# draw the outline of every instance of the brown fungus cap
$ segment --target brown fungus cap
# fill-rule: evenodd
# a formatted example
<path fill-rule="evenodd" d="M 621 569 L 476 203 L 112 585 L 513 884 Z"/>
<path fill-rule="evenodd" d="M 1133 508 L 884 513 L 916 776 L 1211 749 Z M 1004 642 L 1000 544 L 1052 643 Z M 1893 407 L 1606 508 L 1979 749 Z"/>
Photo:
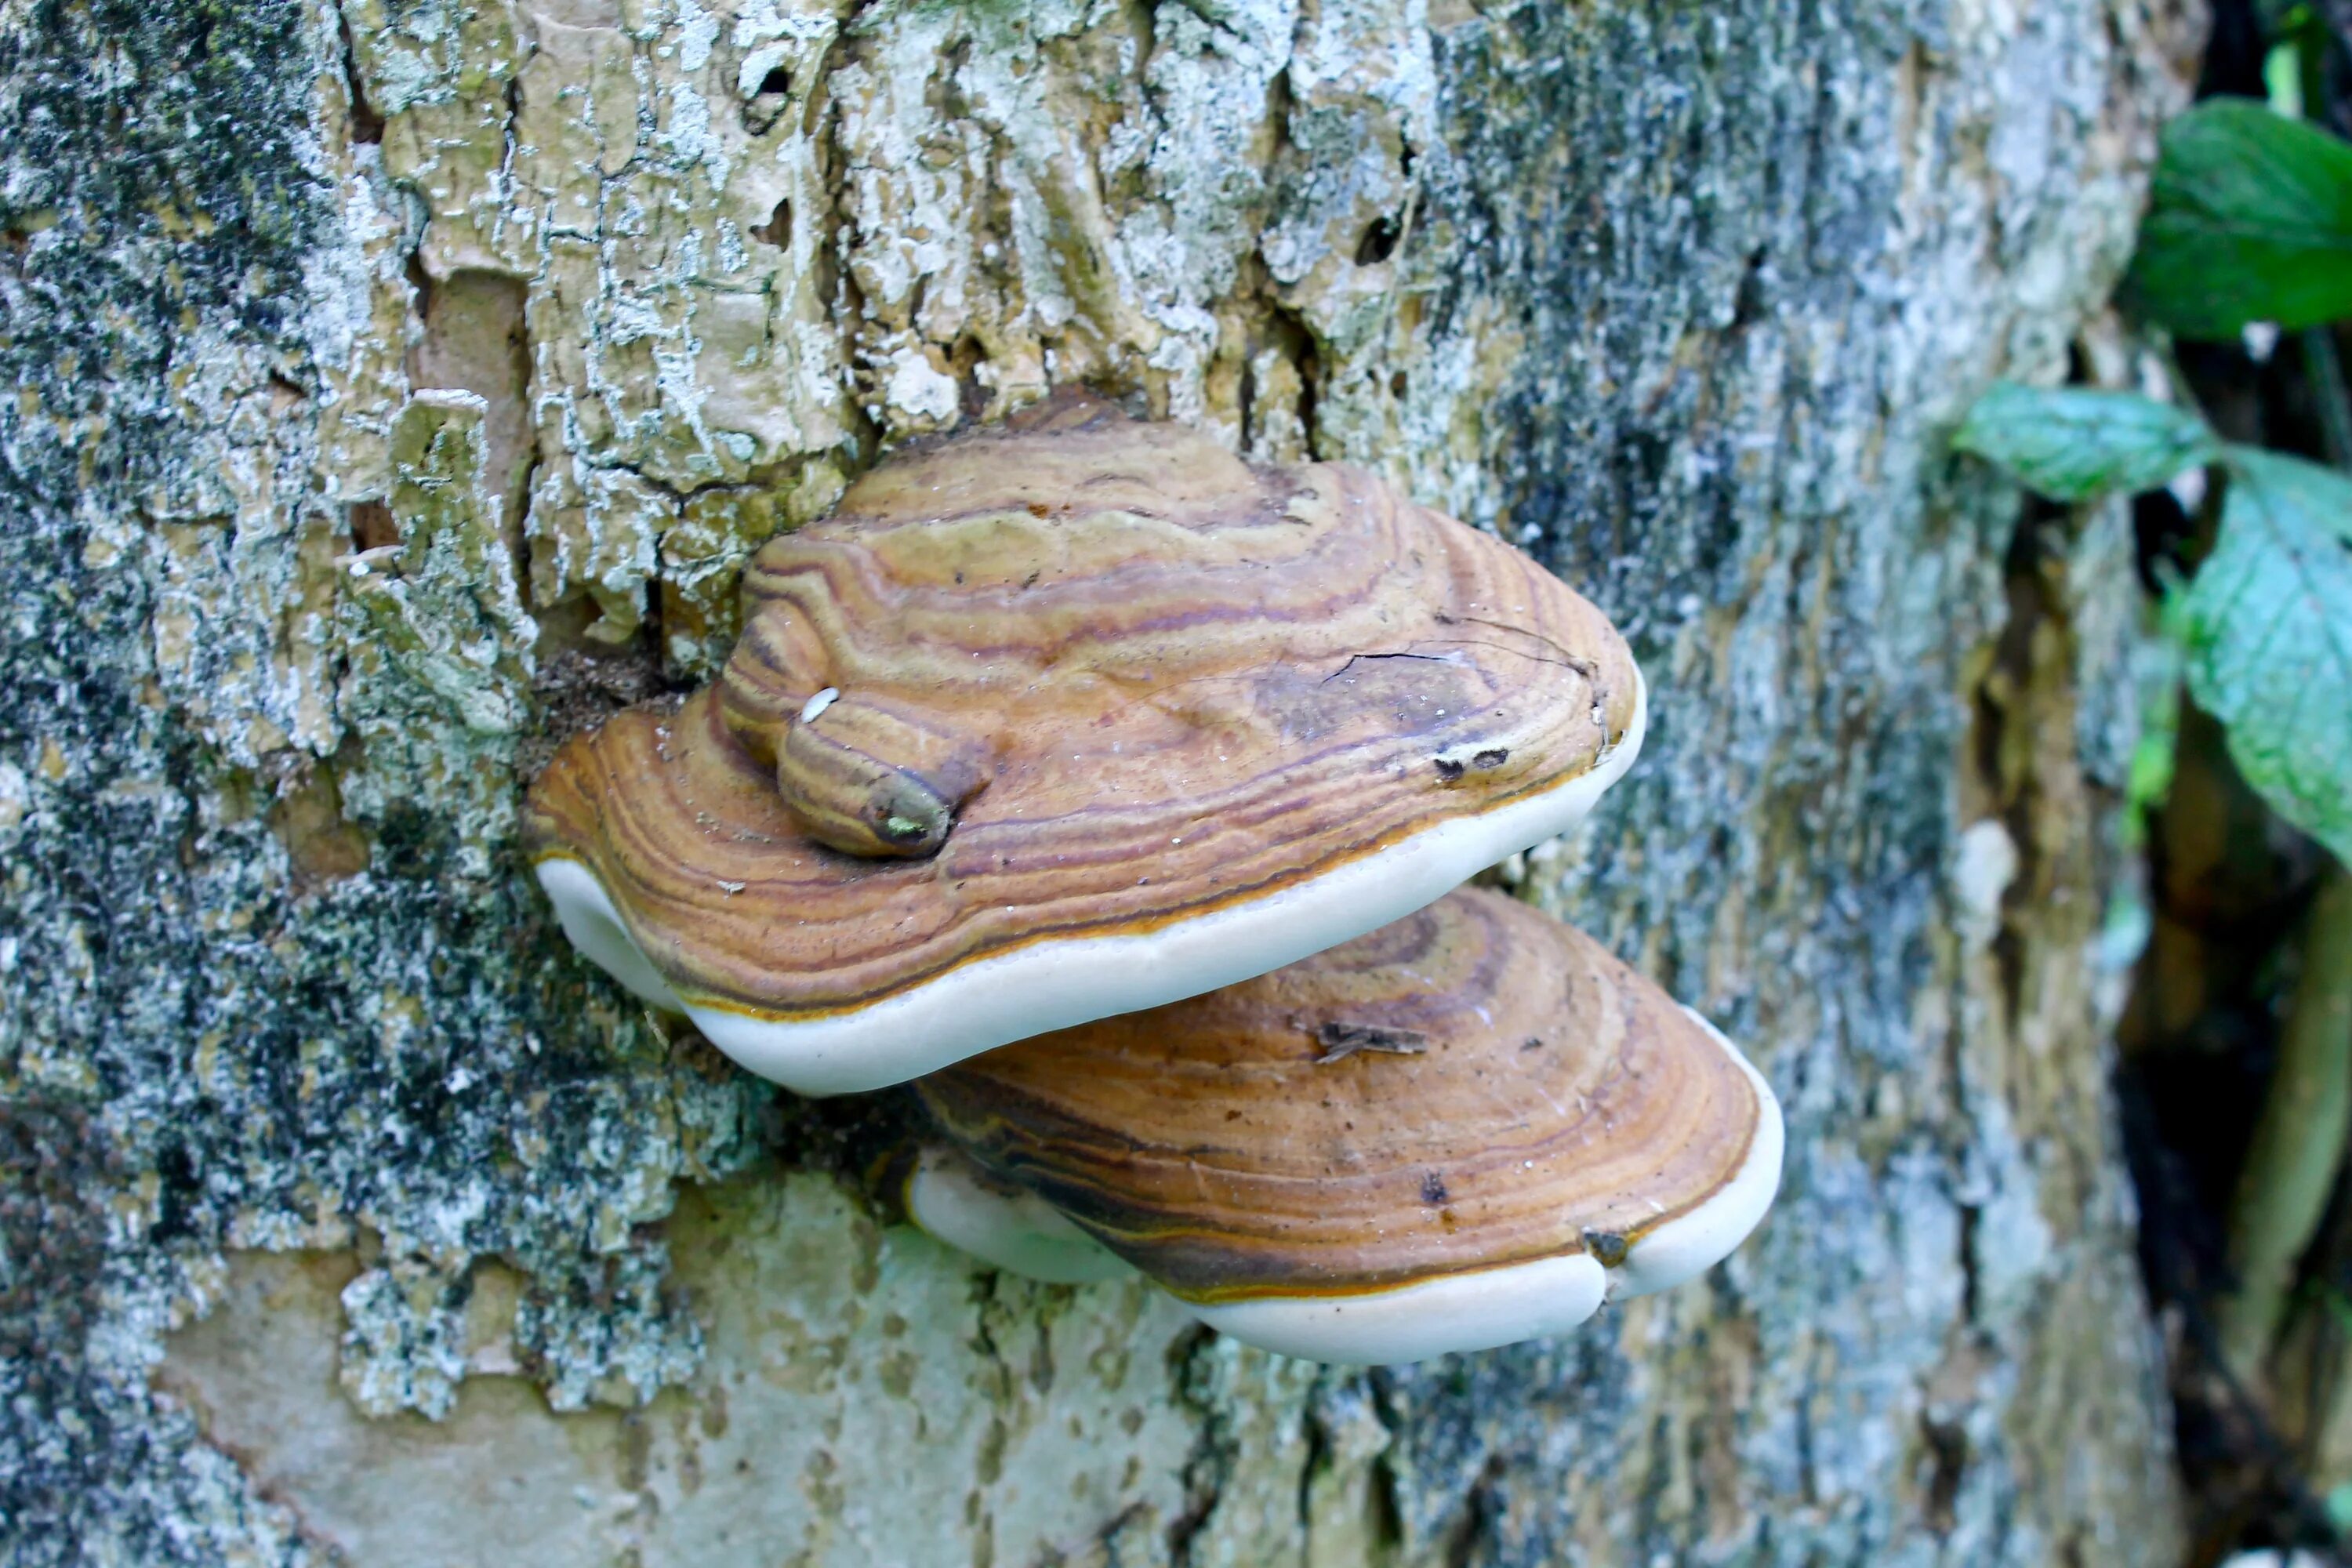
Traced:
<path fill-rule="evenodd" d="M 1633 760 L 1643 720 L 1643 686 L 1623 641 L 1596 609 L 1527 557 L 1342 465 L 1253 468 L 1193 432 L 1083 404 L 1055 405 L 1024 427 L 930 445 L 890 459 L 852 487 L 834 517 L 765 545 L 746 575 L 746 629 L 719 682 L 673 714 L 635 710 L 562 749 L 531 792 L 530 851 L 574 941 L 650 1000 L 690 1012 L 715 1043 L 756 1070 L 813 1093 L 880 1087 L 1038 1031 L 1202 992 L 1305 955 L 1428 902 L 1476 869 L 1572 825 Z"/>
<path fill-rule="evenodd" d="M 1572 1325 L 1608 1298 L 1658 1290 L 1727 1256 L 1763 1215 L 1778 1185 L 1782 1127 L 1771 1090 L 1722 1036 L 1578 931 L 1499 894 L 1468 889 L 1361 938 L 1272 973 L 1182 1002 L 1003 1047 L 919 1081 L 917 1089 L 943 1131 L 985 1171 L 1040 1196 L 1216 1326 L 1269 1348 L 1323 1360 L 1390 1362 L 1525 1339 Z"/>

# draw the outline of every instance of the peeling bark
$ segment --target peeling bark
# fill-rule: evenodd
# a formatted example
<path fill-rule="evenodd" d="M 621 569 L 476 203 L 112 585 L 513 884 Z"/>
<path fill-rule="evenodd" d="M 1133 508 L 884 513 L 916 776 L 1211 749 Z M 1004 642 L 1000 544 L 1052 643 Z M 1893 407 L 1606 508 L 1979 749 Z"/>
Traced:
<path fill-rule="evenodd" d="M 2167 1421 L 2105 1083 L 2112 994 L 2095 962 L 2130 721 L 2128 521 L 2110 510 L 2019 524 L 2015 494 L 1944 458 L 1945 435 L 1991 375 L 2053 376 L 2122 267 L 2160 118 L 2184 100 L 2194 0 L 1568 7 L 1441 0 L 847 1 L 314 0 L 0 5 L 0 1553 L 12 1562 L 1528 1564 L 1563 1562 L 2152 1563 L 2176 1543 Z M 977 1272 L 869 1206 L 858 1179 L 902 1110 L 792 1102 L 649 1019 L 566 950 L 511 854 L 518 787 L 554 735 L 710 670 L 731 639 L 734 576 L 761 539 L 818 515 L 880 450 L 1080 381 L 1261 456 L 1351 458 L 1533 551 L 1586 589 L 1634 638 L 1657 705 L 1645 761 L 1589 830 L 1505 868 L 1521 892 L 1580 921 L 1749 1043 L 1790 1110 L 1788 1184 L 1762 1234 L 1705 1286 L 1633 1304 L 1570 1340 L 1374 1374 L 1317 1371 L 1204 1337 L 1131 1285 L 1053 1291 Z"/>

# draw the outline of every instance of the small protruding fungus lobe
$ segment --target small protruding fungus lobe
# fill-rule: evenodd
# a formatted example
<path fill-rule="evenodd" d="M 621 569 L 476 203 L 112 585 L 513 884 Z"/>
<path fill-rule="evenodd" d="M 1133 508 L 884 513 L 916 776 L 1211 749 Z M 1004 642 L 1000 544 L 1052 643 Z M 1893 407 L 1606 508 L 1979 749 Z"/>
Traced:
<path fill-rule="evenodd" d="M 1343 465 L 1255 468 L 1181 426 L 1129 421 L 1099 404 L 1054 404 L 1028 425 L 909 449 L 853 485 L 832 518 L 767 543 L 746 574 L 746 627 L 719 682 L 670 714 L 633 710 L 565 746 L 531 792 L 530 853 L 573 941 L 655 1003 L 689 1012 L 714 1043 L 754 1070 L 810 1093 L 875 1089 L 1040 1031 L 1190 995 L 1286 963 L 1421 907 L 1483 868 L 1573 825 L 1633 760 L 1644 720 L 1644 688 L 1624 641 L 1599 611 L 1526 556 Z"/>
<path fill-rule="evenodd" d="M 919 1150 L 906 1177 L 903 1198 L 908 1218 L 929 1236 L 997 1268 L 1047 1284 L 1081 1284 L 1122 1278 L 1132 1274 L 1130 1267 L 1038 1196 L 991 1175 L 953 1147 L 935 1144 Z"/>
<path fill-rule="evenodd" d="M 1770 1088 L 1719 1033 L 1572 928 L 1496 893 L 1467 889 L 1368 935 L 1268 974 L 1170 1005 L 1060 1031 L 975 1058 L 916 1084 L 940 1128 L 984 1171 L 1045 1200 L 1216 1328 L 1268 1349 L 1329 1362 L 1394 1363 L 1538 1337 L 1574 1326 L 1607 1300 L 1651 1292 L 1691 1278 L 1727 1256 L 1763 1216 L 1778 1187 L 1782 1149 L 1780 1113 Z M 1364 1044 L 1335 1058 L 1335 1036 Z"/>

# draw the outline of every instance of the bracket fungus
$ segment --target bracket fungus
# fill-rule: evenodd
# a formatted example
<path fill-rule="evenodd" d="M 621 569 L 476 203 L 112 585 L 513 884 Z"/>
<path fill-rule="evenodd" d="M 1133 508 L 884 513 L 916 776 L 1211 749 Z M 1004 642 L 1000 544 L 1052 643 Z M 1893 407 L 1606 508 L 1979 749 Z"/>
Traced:
<path fill-rule="evenodd" d="M 1655 1291 L 1694 1277 L 1727 1255 L 1759 1222 L 1778 1189 L 1783 1134 L 1778 1102 L 1763 1079 L 1720 1033 L 1573 929 L 1499 894 L 1467 889 L 1376 931 L 1278 971 L 1174 1005 L 1074 1027 L 993 1051 L 919 1080 L 916 1087 L 940 1129 L 990 1176 L 1037 1196 L 1224 1333 L 1273 1351 L 1324 1361 L 1388 1363 L 1512 1342 L 1571 1328 L 1608 1300 Z M 1001 1262 L 1035 1217 L 1000 1208 L 988 1245 Z M 933 1162 L 914 1178 L 908 1208 L 919 1224 L 940 1204 L 923 1189 L 947 1165 Z"/>
<path fill-rule="evenodd" d="M 572 942 L 646 1001 L 690 1015 L 711 1042 L 753 1070 L 810 1094 L 877 1089 L 1037 1033 L 1195 994 L 1305 957 L 1425 905 L 1477 870 L 1573 825 L 1633 760 L 1644 726 L 1644 686 L 1623 640 L 1599 611 L 1526 556 L 1344 466 L 1253 467 L 1180 426 L 1138 422 L 1087 401 L 1051 403 L 1024 425 L 911 448 L 859 479 L 832 518 L 767 543 L 746 574 L 744 632 L 719 680 L 673 712 L 633 709 L 564 745 L 531 790 L 528 849 Z"/>

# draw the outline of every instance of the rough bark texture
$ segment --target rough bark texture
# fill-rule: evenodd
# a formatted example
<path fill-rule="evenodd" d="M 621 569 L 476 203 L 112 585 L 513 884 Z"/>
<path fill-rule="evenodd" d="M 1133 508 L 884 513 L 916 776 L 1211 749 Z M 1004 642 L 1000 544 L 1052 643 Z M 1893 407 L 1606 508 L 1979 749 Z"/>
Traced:
<path fill-rule="evenodd" d="M 2116 510 L 2019 527 L 2016 498 L 1941 455 L 1958 412 L 1991 374 L 2054 375 L 2126 254 L 2157 121 L 2181 101 L 2194 0 L 1754 0 L 1687 7 L 1406 0 L 346 0 L 0 1 L 0 1556 L 12 1563 L 2154 1563 L 2175 1537 L 2164 1409 L 2105 1087 L 2106 805 L 2130 740 L 2128 521 Z M 1355 458 L 1542 555 L 1617 616 L 1654 683 L 1649 752 L 1588 833 L 1512 870 L 1749 1043 L 1790 1108 L 1787 1188 L 1763 1233 L 1709 1283 L 1630 1307 L 1573 1340 L 1378 1374 L 1316 1371 L 1202 1336 L 1132 1287 L 1045 1290 L 981 1273 L 873 1211 L 846 1179 L 887 1127 L 781 1098 L 657 1028 L 566 952 L 510 855 L 519 782 L 555 733 L 660 680 L 700 679 L 729 639 L 732 573 L 757 539 L 816 513 L 880 447 L 1082 380 L 1262 454 Z"/>

